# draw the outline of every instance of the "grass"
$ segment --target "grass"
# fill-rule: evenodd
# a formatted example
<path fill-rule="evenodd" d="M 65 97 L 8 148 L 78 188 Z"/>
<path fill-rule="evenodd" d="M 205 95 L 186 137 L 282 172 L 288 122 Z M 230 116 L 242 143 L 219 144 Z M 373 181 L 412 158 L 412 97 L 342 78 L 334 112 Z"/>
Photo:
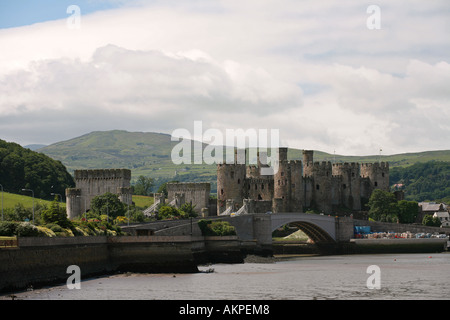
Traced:
<path fill-rule="evenodd" d="M 133 195 L 132 197 L 132 201 L 135 203 L 136 207 L 145 208 L 149 207 L 150 206 L 154 203 L 154 201 L 153 197 L 147 196 L 137 195 Z"/>
<path fill-rule="evenodd" d="M 10 208 L 14 208 L 18 203 L 22 203 L 26 208 L 32 208 L 33 206 L 33 197 L 29 196 L 16 194 L 5 192 L 3 194 L 3 208 L 5 209 Z M 52 201 L 45 200 L 37 198 L 34 198 L 34 203 L 35 205 L 39 203 L 40 204 L 49 206 L 50 205 Z M 62 203 L 62 206 L 65 207 L 65 203 Z M 1 192 L 0 194 L 0 202 L 1 200 Z"/>
<path fill-rule="evenodd" d="M 22 203 L 25 208 L 32 208 L 33 204 L 33 198 L 29 196 L 10 193 L 4 191 L 3 196 L 3 208 L 5 209 L 10 208 L 14 208 L 17 204 Z M 154 203 L 153 197 L 147 196 L 133 195 L 132 199 L 135 203 L 137 207 L 146 208 Z M 52 202 L 50 201 L 37 198 L 34 198 L 34 205 L 38 204 L 45 205 L 49 206 Z M 64 207 L 67 205 L 64 202 L 60 204 Z M 0 204 L 1 202 L 1 192 L 0 194 Z"/>
<path fill-rule="evenodd" d="M 285 237 L 274 237 L 273 240 L 279 242 L 283 242 L 283 241 L 287 242 L 292 241 L 305 241 L 305 242 L 310 238 L 301 230 L 297 230 L 297 231 Z"/>

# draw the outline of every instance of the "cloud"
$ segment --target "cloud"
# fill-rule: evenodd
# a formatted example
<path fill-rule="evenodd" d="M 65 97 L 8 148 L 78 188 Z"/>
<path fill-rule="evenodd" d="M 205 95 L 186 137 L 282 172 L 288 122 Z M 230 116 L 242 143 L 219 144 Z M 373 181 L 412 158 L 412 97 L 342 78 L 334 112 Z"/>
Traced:
<path fill-rule="evenodd" d="M 301 105 L 302 92 L 298 86 L 277 79 L 261 67 L 255 68 L 229 60 L 223 62 L 217 61 L 200 51 L 181 53 L 166 53 L 159 51 L 144 51 L 130 50 L 112 45 L 107 45 L 96 50 L 90 61 L 85 62 L 75 59 L 51 59 L 32 63 L 28 69 L 10 73 L 0 78 L 0 95 L 2 99 L 0 103 L 0 111 L 4 117 L 9 116 L 10 121 L 20 122 L 22 115 L 35 114 L 37 119 L 46 119 L 49 114 L 59 114 L 61 122 L 67 122 L 68 117 L 81 126 L 93 123 L 81 120 L 86 118 L 103 119 L 98 125 L 117 123 L 113 118 L 128 119 L 129 123 L 124 125 L 131 129 L 135 118 L 147 118 L 155 121 L 153 130 L 171 130 L 176 126 L 186 126 L 186 120 L 203 119 L 207 121 L 214 119 L 218 110 L 223 109 L 230 113 L 237 113 L 268 114 Z M 23 121 L 29 122 L 28 117 L 22 117 Z"/>
<path fill-rule="evenodd" d="M 325 151 L 352 154 L 377 153 L 381 145 L 387 153 L 450 148 L 447 137 L 449 133 L 449 62 L 447 54 L 450 49 L 448 16 L 450 7 L 446 1 L 425 2 L 421 1 L 378 2 L 381 12 L 381 30 L 370 30 L 366 28 L 367 6 L 357 1 L 304 1 L 284 0 L 280 3 L 271 1 L 196 1 L 187 3 L 175 1 L 133 1 L 133 5 L 81 16 L 81 30 L 68 30 L 65 19 L 0 31 L 0 45 L 3 49 L 0 58 L 0 133 L 2 137 L 25 143 L 49 143 L 97 130 L 123 129 L 137 131 L 158 131 L 170 133 L 177 128 L 191 128 L 194 120 L 202 120 L 205 129 L 250 128 L 280 129 L 282 142 L 292 147 L 320 149 Z"/>

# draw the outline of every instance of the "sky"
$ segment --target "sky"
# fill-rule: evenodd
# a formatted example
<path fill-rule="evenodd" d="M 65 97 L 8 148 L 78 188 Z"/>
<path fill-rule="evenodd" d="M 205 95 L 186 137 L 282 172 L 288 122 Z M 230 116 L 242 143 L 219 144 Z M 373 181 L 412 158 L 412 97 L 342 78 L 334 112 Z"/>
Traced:
<path fill-rule="evenodd" d="M 280 145 L 300 149 L 311 149 L 345 155 L 391 154 L 450 149 L 450 2 L 446 0 L 427 1 L 407 0 L 367 2 L 359 0 L 330 1 L 266 0 L 148 0 L 99 0 L 69 1 L 1 0 L 0 5 L 0 139 L 21 144 L 49 144 L 97 131 L 120 129 L 130 131 L 171 133 L 180 127 L 194 133 L 194 121 L 201 121 L 203 130 L 214 129 L 223 132 L 230 129 L 279 131 Z"/>

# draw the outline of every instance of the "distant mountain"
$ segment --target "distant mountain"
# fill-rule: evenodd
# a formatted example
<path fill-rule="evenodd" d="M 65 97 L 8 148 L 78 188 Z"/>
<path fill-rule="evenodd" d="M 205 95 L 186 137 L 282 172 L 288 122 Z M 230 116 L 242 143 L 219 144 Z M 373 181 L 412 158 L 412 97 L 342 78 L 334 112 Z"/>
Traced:
<path fill-rule="evenodd" d="M 140 175 L 146 175 L 160 180 L 199 181 L 211 182 L 213 191 L 216 183 L 216 166 L 204 164 L 176 165 L 171 161 L 172 148 L 180 142 L 171 140 L 171 136 L 167 134 L 146 132 L 130 132 L 118 130 L 112 131 L 98 131 L 65 141 L 60 142 L 38 149 L 38 151 L 62 162 L 71 173 L 76 169 L 123 168 L 131 169 L 133 179 Z M 314 151 L 314 161 L 349 162 L 357 162 L 361 163 L 382 161 L 389 162 L 391 167 L 406 167 L 418 162 L 426 162 L 432 160 L 450 162 L 450 150 L 432 151 L 416 153 L 408 153 L 385 156 L 374 155 L 368 156 L 349 156 L 328 154 L 320 151 Z M 302 159 L 302 149 L 289 149 L 288 159 Z"/>
<path fill-rule="evenodd" d="M 27 148 L 33 151 L 35 151 L 42 148 L 46 147 L 48 145 L 40 144 L 30 144 L 23 147 L 26 148 Z"/>
<path fill-rule="evenodd" d="M 171 141 L 171 135 L 161 133 L 141 132 L 130 132 L 118 130 L 111 131 L 97 131 L 72 139 L 53 144 L 37 150 L 64 163 L 70 172 L 79 169 L 122 168 L 132 169 L 132 177 L 135 178 L 140 175 L 144 175 L 158 178 L 171 179 L 175 177 L 179 180 L 186 180 L 189 176 L 198 181 L 208 181 L 215 178 L 215 167 L 206 165 L 175 165 L 171 159 L 171 151 L 180 141 Z"/>

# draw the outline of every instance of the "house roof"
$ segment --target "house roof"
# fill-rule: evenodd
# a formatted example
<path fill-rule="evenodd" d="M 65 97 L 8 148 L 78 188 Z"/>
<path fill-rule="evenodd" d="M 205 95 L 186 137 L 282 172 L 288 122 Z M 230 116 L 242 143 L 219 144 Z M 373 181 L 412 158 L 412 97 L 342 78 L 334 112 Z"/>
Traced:
<path fill-rule="evenodd" d="M 447 205 L 443 203 L 426 202 L 422 202 L 418 205 L 422 207 L 422 211 L 431 211 L 435 212 L 440 211 L 444 211 L 447 209 Z"/>
<path fill-rule="evenodd" d="M 435 217 L 442 218 L 449 217 L 449 213 L 446 211 L 437 211 L 439 212 L 435 212 L 433 216 Z"/>

